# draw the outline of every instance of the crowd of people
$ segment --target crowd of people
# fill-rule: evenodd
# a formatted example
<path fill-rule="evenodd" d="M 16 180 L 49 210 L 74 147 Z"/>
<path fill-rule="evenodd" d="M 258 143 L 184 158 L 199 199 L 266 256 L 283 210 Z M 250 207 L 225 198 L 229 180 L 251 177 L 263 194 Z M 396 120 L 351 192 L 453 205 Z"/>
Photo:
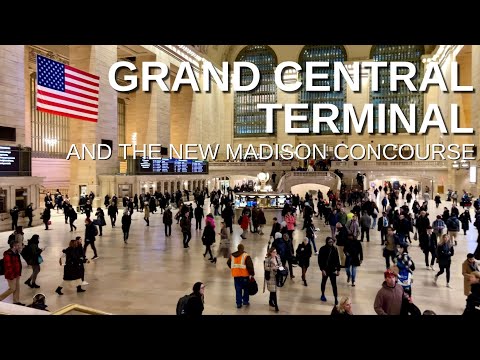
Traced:
<path fill-rule="evenodd" d="M 178 191 L 173 197 L 167 192 L 123 198 L 122 231 L 127 245 L 133 212 L 142 212 L 146 227 L 150 226 L 150 214 L 155 214 L 160 206 L 166 237 L 172 236 L 172 224 L 175 219 L 183 236 L 183 247 L 188 250 L 192 234 L 192 218 L 195 218 L 196 230 L 202 232 L 201 238 L 206 250 L 202 253 L 215 267 L 218 259 L 223 259 L 230 269 L 234 282 L 236 308 L 250 306 L 250 290 L 255 274 L 254 263 L 248 251 L 248 242 L 242 241 L 232 253 L 233 229 L 237 222 L 243 231 L 240 236 L 244 241 L 251 232 L 256 239 L 268 238 L 267 249 L 263 263 L 264 286 L 270 294 L 268 304 L 276 313 L 280 311 L 278 292 L 290 283 L 285 280 L 295 278 L 294 267 L 300 267 L 302 284 L 308 286 L 307 273 L 312 255 L 316 256 L 321 275 L 319 301 L 328 302 L 327 282 L 331 285 L 333 300 L 332 315 L 352 315 L 354 306 L 351 297 L 339 297 L 337 283 L 340 274 L 345 270 L 347 284 L 356 287 L 358 280 L 358 269 L 364 261 L 363 242 L 370 242 L 370 229 L 379 232 L 385 260 L 384 281 L 372 304 L 376 314 L 421 314 L 413 301 L 413 274 L 418 267 L 408 252 L 413 240 L 418 240 L 425 257 L 425 267 L 430 270 L 438 263 L 439 269 L 433 280 L 436 284 L 445 273 L 446 287 L 450 287 L 450 266 L 461 231 L 468 232 L 471 221 L 476 228 L 480 223 L 480 201 L 473 202 L 476 212 L 472 217 L 468 209 L 461 212 L 454 203 L 434 220 L 430 218 L 427 199 L 420 204 L 420 192 L 415 186 L 408 189 L 404 185 L 398 190 L 388 186 L 376 188 L 368 192 L 357 190 L 344 190 L 338 195 L 330 191 L 324 195 L 321 191 L 292 196 L 291 203 L 286 203 L 279 218 L 275 217 L 269 225 L 261 207 L 245 208 L 236 220 L 233 205 L 233 191 L 229 190 L 224 195 L 220 190 L 196 189 L 191 202 L 183 200 L 189 195 Z M 54 292 L 62 296 L 64 288 L 72 284 L 78 293 L 85 292 L 85 263 L 99 258 L 95 244 L 96 237 L 103 235 L 102 228 L 106 226 L 105 211 L 98 207 L 94 214 L 91 205 L 95 196 L 92 192 L 82 208 L 85 215 L 85 235 L 75 237 L 63 251 L 59 264 L 64 265 L 63 280 Z M 39 288 L 37 280 L 43 260 L 39 234 L 33 235 L 24 246 L 23 229 L 16 224 L 8 240 L 9 248 L 4 254 L 5 277 L 9 287 L 0 297 L 0 301 L 13 294 L 13 303 L 21 305 L 19 280 L 22 274 L 21 256 L 33 272 L 24 284 L 34 289 Z M 465 295 L 467 299 L 466 313 L 478 313 L 480 273 L 476 262 L 480 257 L 479 246 L 475 252 L 467 254 L 462 267 Z M 65 212 L 65 225 L 69 219 L 70 231 L 75 232 L 76 211 L 65 195 L 60 202 L 49 195 L 45 197 L 45 210 L 42 217 L 49 219 L 48 213 L 56 207 Z M 204 282 L 197 282 L 190 297 L 196 299 L 186 301 L 183 312 L 200 315 L 204 308 Z M 104 204 L 113 229 L 119 212 L 116 195 L 106 195 Z M 295 246 L 294 232 L 300 232 L 300 242 Z M 90 261 L 86 255 L 89 245 L 94 253 Z M 218 235 L 220 240 L 217 252 L 212 249 Z M 326 232 L 324 241 L 317 238 L 324 228 Z M 216 229 L 215 218 L 221 218 L 220 229 Z M 210 201 L 207 208 L 205 202 L 207 197 Z M 46 231 L 49 223 L 44 221 Z M 303 226 L 298 222 L 303 217 Z"/>

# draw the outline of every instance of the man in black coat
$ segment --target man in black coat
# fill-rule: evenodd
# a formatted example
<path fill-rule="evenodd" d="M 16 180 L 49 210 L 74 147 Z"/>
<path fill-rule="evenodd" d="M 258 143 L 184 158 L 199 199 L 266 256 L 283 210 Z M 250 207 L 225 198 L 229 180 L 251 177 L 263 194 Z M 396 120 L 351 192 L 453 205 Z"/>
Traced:
<path fill-rule="evenodd" d="M 322 272 L 321 293 L 322 291 L 321 301 L 327 301 L 325 294 L 326 282 L 329 277 L 331 283 L 335 300 L 335 305 L 338 305 L 338 295 L 336 282 L 336 278 L 339 274 L 340 270 L 340 263 L 339 254 L 336 246 L 334 246 L 334 240 L 330 237 L 326 237 L 326 245 L 322 246 L 319 251 L 318 260 L 319 267 Z"/>
<path fill-rule="evenodd" d="M 233 231 L 233 220 L 234 214 L 232 206 L 232 203 L 229 201 L 226 206 L 222 212 L 222 218 L 224 219 L 226 228 L 230 228 L 230 232 L 232 235 Z"/>
<path fill-rule="evenodd" d="M 33 214 L 33 203 L 30 203 L 27 207 L 25 211 L 25 215 L 29 220 L 28 227 L 30 227 L 32 226 Z"/>
<path fill-rule="evenodd" d="M 10 210 L 10 214 L 12 219 L 12 230 L 16 230 L 18 221 L 19 213 L 19 208 L 16 206 L 15 206 Z"/>
<path fill-rule="evenodd" d="M 426 233 L 420 233 L 419 240 L 420 246 L 425 255 L 425 260 L 426 268 L 434 270 L 433 265 L 435 264 L 437 244 L 437 237 L 433 230 L 431 226 L 427 226 Z M 429 255 L 431 252 L 431 261 L 429 266 Z"/>

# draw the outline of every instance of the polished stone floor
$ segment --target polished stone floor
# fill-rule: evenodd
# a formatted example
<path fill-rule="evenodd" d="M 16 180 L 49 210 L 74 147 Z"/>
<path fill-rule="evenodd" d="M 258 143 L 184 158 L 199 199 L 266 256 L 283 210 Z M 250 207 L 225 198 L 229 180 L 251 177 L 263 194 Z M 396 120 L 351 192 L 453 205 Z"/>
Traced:
<path fill-rule="evenodd" d="M 78 295 L 74 289 L 64 289 L 65 295 L 59 297 L 54 291 L 62 280 L 63 269 L 58 262 L 62 249 L 68 246 L 69 240 L 77 235 L 84 235 L 83 225 L 84 215 L 79 215 L 77 222 L 78 231 L 70 233 L 69 226 L 64 224 L 62 215 L 52 211 L 53 216 L 51 230 L 46 231 L 43 226 L 25 229 L 25 242 L 34 234 L 40 234 L 40 247 L 46 247 L 40 273 L 37 279 L 40 289 L 31 289 L 22 283 L 31 275 L 31 268 L 23 267 L 21 286 L 21 302 L 30 303 L 33 296 L 40 291 L 46 295 L 49 309 L 53 311 L 71 303 L 77 303 L 115 314 L 175 314 L 177 299 L 190 292 L 193 284 L 199 280 L 206 284 L 204 315 L 235 314 L 276 314 L 268 309 L 268 290 L 263 293 L 263 265 L 268 239 L 268 235 L 249 234 L 247 239 L 242 241 L 246 250 L 253 258 L 259 286 L 259 293 L 252 297 L 250 306 L 237 309 L 235 305 L 235 293 L 232 278 L 225 259 L 219 258 L 216 266 L 202 257 L 204 247 L 201 242 L 201 232 L 193 230 L 189 249 L 183 249 L 180 225 L 173 224 L 171 237 L 165 239 L 162 217 L 159 212 L 150 217 L 150 226 L 146 228 L 142 213 L 135 213 L 132 220 L 129 243 L 125 246 L 118 218 L 117 227 L 105 226 L 103 237 L 97 237 L 96 244 L 100 258 L 86 265 L 86 279 L 90 284 L 84 287 L 87 291 Z M 473 252 L 476 246 L 477 230 L 471 225 L 467 235 L 460 235 L 451 266 L 452 273 L 451 288 L 446 287 L 445 275 L 441 276 L 436 285 L 433 281 L 435 272 L 425 268 L 423 255 L 416 241 L 409 249 L 416 265 L 413 287 L 414 302 L 421 310 L 430 309 L 439 314 L 462 314 L 465 304 L 461 266 L 468 252 Z M 341 272 L 338 281 L 339 296 L 351 295 L 354 314 L 375 314 L 373 306 L 375 296 L 382 283 L 385 263 L 378 231 L 371 230 L 371 243 L 363 242 L 364 262 L 358 269 L 356 287 L 347 285 L 345 271 Z M 329 314 L 333 306 L 333 296 L 329 283 L 326 290 L 327 302 L 320 302 L 320 284 L 321 276 L 316 257 L 312 257 L 307 275 L 308 287 L 303 286 L 300 267 L 294 268 L 295 279 L 286 281 L 286 285 L 278 291 L 280 314 L 284 315 Z M 317 247 L 323 245 L 325 238 L 331 231 L 316 218 L 315 222 L 321 230 L 317 239 Z M 450 203 L 444 201 L 438 210 L 430 200 L 430 220 L 442 212 L 444 204 L 450 208 Z M 0 250 L 2 254 L 7 248 L 8 231 L 0 234 Z M 241 241 L 239 225 L 234 225 L 233 248 Z M 300 229 L 294 232 L 295 248 L 304 236 Z M 0 280 L 0 293 L 6 289 L 6 282 L 2 276 Z M 90 247 L 87 251 L 88 259 L 94 255 Z M 269 234 L 271 227 L 267 225 L 264 234 Z M 303 220 L 299 218 L 297 228 L 301 228 Z M 217 231 L 222 218 L 217 217 Z M 12 302 L 11 296 L 4 301 Z"/>

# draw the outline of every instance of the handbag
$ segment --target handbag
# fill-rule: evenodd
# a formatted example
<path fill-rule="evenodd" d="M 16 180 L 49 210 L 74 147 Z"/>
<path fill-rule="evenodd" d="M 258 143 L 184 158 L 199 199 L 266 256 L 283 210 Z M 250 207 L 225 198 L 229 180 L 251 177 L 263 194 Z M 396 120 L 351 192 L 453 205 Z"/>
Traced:
<path fill-rule="evenodd" d="M 38 264 L 41 265 L 39 264 L 43 263 L 43 257 L 40 255 L 38 255 Z"/>
<path fill-rule="evenodd" d="M 50 220 L 48 220 L 47 224 L 50 225 L 52 224 Z"/>
<path fill-rule="evenodd" d="M 254 277 L 251 277 L 248 284 L 248 293 L 251 297 L 252 296 L 256 294 L 257 294 L 258 290 L 258 285 Z"/>

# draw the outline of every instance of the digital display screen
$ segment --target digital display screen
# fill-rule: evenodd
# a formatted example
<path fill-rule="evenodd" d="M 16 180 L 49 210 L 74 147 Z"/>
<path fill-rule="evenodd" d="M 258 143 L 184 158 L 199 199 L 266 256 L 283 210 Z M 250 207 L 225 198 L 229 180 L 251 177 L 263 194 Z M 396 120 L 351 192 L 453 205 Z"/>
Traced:
<path fill-rule="evenodd" d="M 4 146 L 0 146 L 0 176 L 5 175 L 11 175 L 12 172 L 17 173 L 19 172 L 20 161 L 19 158 L 19 147 Z"/>
<path fill-rule="evenodd" d="M 168 175 L 175 174 L 208 174 L 208 162 L 200 160 L 190 160 L 168 159 L 151 159 L 144 157 L 138 160 L 137 174 L 164 174 Z"/>

